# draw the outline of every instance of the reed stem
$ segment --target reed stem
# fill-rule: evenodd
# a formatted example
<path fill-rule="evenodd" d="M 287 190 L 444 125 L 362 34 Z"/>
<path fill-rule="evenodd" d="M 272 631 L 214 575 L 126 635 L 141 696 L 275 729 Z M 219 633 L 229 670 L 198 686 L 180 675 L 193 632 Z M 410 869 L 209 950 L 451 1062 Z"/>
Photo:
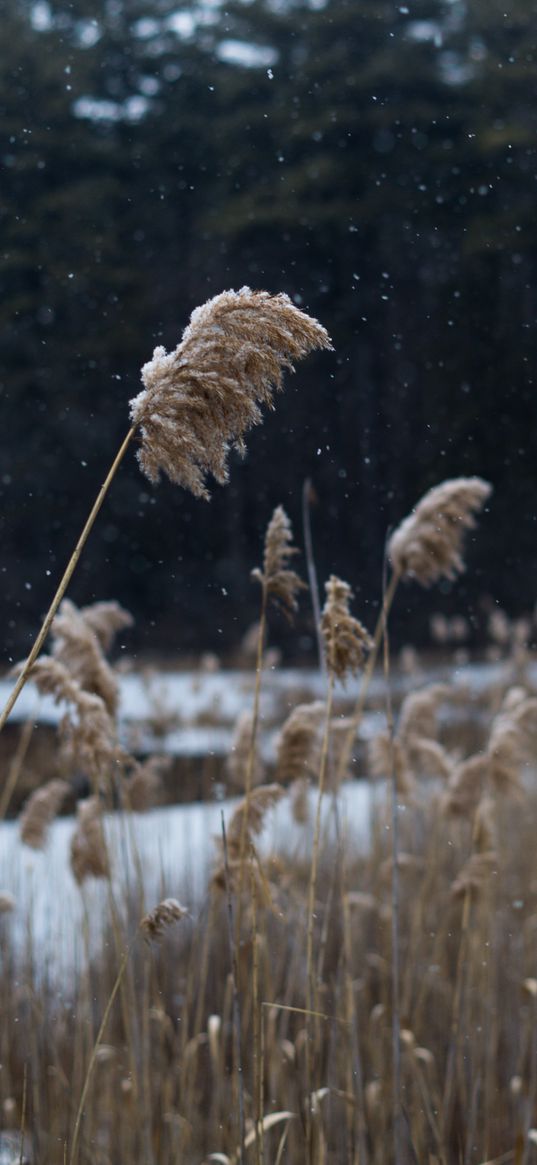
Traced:
<path fill-rule="evenodd" d="M 0 730 L 1 732 L 18 698 L 28 679 L 31 669 L 37 658 L 46 639 L 59 606 L 63 598 L 76 567 L 85 544 L 101 508 L 109 488 L 119 466 L 136 431 L 136 426 L 131 426 L 117 453 L 97 496 L 74 549 L 40 630 L 12 691 L 0 716 Z"/>

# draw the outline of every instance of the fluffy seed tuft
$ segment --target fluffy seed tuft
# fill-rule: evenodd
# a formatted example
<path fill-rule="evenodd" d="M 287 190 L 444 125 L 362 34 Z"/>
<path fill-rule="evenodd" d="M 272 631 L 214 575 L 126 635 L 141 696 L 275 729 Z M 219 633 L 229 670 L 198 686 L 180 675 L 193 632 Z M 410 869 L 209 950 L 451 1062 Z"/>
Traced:
<path fill-rule="evenodd" d="M 393 533 L 388 544 L 388 552 L 394 571 L 403 578 L 414 579 L 426 588 L 442 578 L 452 579 L 465 569 L 462 553 L 463 536 L 466 531 L 475 527 L 474 514 L 480 510 L 490 495 L 492 486 L 478 477 L 462 478 L 448 480 L 428 491 L 410 514 Z"/>
<path fill-rule="evenodd" d="M 363 665 L 366 654 L 372 646 L 372 641 L 365 627 L 350 614 L 349 605 L 352 594 L 350 586 L 333 574 L 325 586 L 327 597 L 323 611 L 321 623 L 321 629 L 324 641 L 328 671 L 344 683 L 349 674 L 353 674 L 360 670 Z"/>
<path fill-rule="evenodd" d="M 188 910 L 174 898 L 167 898 L 159 903 L 154 909 L 143 917 L 140 924 L 140 928 L 148 940 L 159 940 L 170 926 L 179 921 L 188 914 Z"/>
<path fill-rule="evenodd" d="M 299 552 L 292 544 L 292 530 L 290 521 L 283 507 L 279 506 L 275 509 L 268 526 L 265 540 L 263 570 L 255 569 L 251 575 L 261 583 L 267 597 L 282 609 L 290 621 L 298 608 L 297 596 L 300 589 L 305 589 L 305 585 L 297 573 L 288 567 L 290 557 Z"/>
<path fill-rule="evenodd" d="M 223 292 L 195 310 L 177 348 L 168 354 L 163 347 L 157 347 L 151 360 L 142 369 L 143 391 L 131 401 L 131 419 L 140 430 L 142 443 L 138 456 L 142 470 L 152 482 L 157 482 L 161 471 L 198 497 L 209 497 L 206 478 L 209 473 L 222 485 L 228 480 L 227 455 L 232 445 L 244 452 L 244 435 L 252 426 L 262 421 L 261 406 L 273 407 L 273 392 L 282 388 L 282 371 L 314 349 L 332 347 L 327 332 L 317 321 L 295 307 L 286 294 L 274 295 L 245 287 L 240 290 Z"/>
<path fill-rule="evenodd" d="M 21 840 L 27 845 L 35 849 L 42 849 L 46 845 L 48 828 L 57 815 L 66 796 L 69 791 L 69 785 L 61 779 L 53 779 L 30 795 L 24 807 L 19 822 Z"/>

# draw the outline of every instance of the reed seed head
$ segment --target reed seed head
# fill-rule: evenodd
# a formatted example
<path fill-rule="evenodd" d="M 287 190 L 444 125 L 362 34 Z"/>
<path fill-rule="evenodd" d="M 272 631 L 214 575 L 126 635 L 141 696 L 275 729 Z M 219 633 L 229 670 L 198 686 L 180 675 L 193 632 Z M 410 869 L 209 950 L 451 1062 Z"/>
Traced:
<path fill-rule="evenodd" d="M 238 291 L 223 292 L 195 310 L 177 348 L 168 354 L 163 347 L 157 347 L 151 360 L 142 369 L 143 391 L 130 402 L 132 423 L 139 427 L 142 443 L 138 456 L 142 471 L 155 483 L 161 471 L 198 497 L 209 497 L 206 478 L 209 473 L 222 485 L 228 479 L 227 454 L 233 445 L 243 454 L 245 433 L 262 419 L 261 406 L 273 407 L 273 392 L 281 389 L 283 369 L 293 369 L 293 363 L 315 349 L 332 347 L 327 332 L 317 321 L 295 307 L 286 294 L 274 295 L 244 287 Z"/>
<path fill-rule="evenodd" d="M 490 495 L 492 486 L 478 477 L 460 478 L 448 480 L 428 491 L 410 514 L 393 533 L 388 544 L 388 552 L 394 571 L 403 578 L 416 580 L 420 584 L 427 587 L 443 578 L 452 579 L 465 570 L 462 554 L 463 537 L 466 531 L 475 527 L 475 513 L 481 509 Z"/>
<path fill-rule="evenodd" d="M 113 645 L 117 633 L 132 626 L 134 621 L 130 613 L 125 610 L 120 604 L 113 600 L 96 602 L 79 610 L 87 624 L 96 636 L 103 652 L 108 653 Z"/>
<path fill-rule="evenodd" d="M 30 675 L 40 693 L 51 695 L 57 704 L 67 703 L 68 711 L 61 719 L 58 730 L 64 747 L 78 764 L 93 776 L 98 777 L 111 770 L 124 755 L 117 743 L 115 726 L 101 697 L 84 690 L 65 665 L 57 659 L 44 655 L 33 664 Z"/>
<path fill-rule="evenodd" d="M 46 845 L 48 829 L 51 823 L 57 815 L 65 798 L 69 791 L 68 783 L 60 779 L 52 779 L 42 788 L 35 790 L 28 799 L 23 809 L 19 822 L 21 840 L 27 845 L 35 849 L 42 849 Z"/>
<path fill-rule="evenodd" d="M 372 640 L 364 626 L 350 614 L 349 604 L 353 594 L 349 585 L 333 574 L 325 585 L 327 596 L 321 620 L 321 627 L 325 648 L 327 667 L 331 674 L 344 682 L 350 674 L 358 672 L 363 666 L 366 654 L 372 646 Z"/>
<path fill-rule="evenodd" d="M 283 784 L 290 784 L 309 775 L 314 775 L 317 770 L 319 758 L 320 734 L 326 709 L 323 701 L 315 701 L 308 704 L 302 704 L 295 707 L 285 721 L 278 738 L 276 747 L 277 751 L 276 774 L 277 780 Z"/>
<path fill-rule="evenodd" d="M 64 599 L 54 620 L 52 628 L 52 657 L 64 665 L 84 690 L 101 697 L 109 714 L 113 717 L 117 710 L 119 690 L 117 680 L 103 652 L 100 641 L 87 616 L 68 599 Z"/>
<path fill-rule="evenodd" d="M 250 796 L 242 800 L 234 811 L 227 828 L 227 845 L 230 853 L 236 847 L 241 845 L 243 832 L 245 827 L 247 844 L 252 845 L 254 837 L 259 835 L 262 831 L 267 813 L 284 795 L 284 791 L 280 785 L 274 783 L 272 784 L 259 786 L 251 792 Z"/>
<path fill-rule="evenodd" d="M 282 609 L 290 621 L 298 608 L 298 592 L 306 586 L 297 573 L 289 568 L 289 558 L 299 552 L 292 544 L 293 535 L 290 521 L 283 507 L 279 506 L 275 509 L 267 529 L 265 540 L 263 570 L 255 569 L 252 574 L 262 585 L 266 596 Z"/>
<path fill-rule="evenodd" d="M 179 921 L 188 914 L 188 910 L 174 898 L 167 898 L 159 903 L 154 909 L 143 917 L 140 924 L 140 928 L 147 940 L 159 940 L 170 926 Z"/>
<path fill-rule="evenodd" d="M 497 874 L 498 858 L 496 851 L 487 851 L 473 853 L 453 883 L 451 889 L 452 895 L 457 898 L 462 897 L 469 893 L 481 893 L 491 884 L 491 878 Z"/>
<path fill-rule="evenodd" d="M 110 867 L 104 834 L 101 805 L 98 796 L 92 796 L 78 806 L 77 815 L 77 824 L 71 840 L 70 854 L 71 860 L 71 868 L 76 881 L 80 886 L 88 877 L 103 878 L 110 878 Z"/>
<path fill-rule="evenodd" d="M 251 785 L 258 785 L 262 783 L 264 772 L 264 766 L 259 753 L 258 743 L 253 737 L 253 714 L 249 711 L 244 711 L 239 714 L 236 722 L 230 752 L 226 761 L 226 770 L 231 782 L 236 788 L 244 789 L 247 784 L 251 749 L 254 749 L 253 763 L 251 777 Z"/>
<path fill-rule="evenodd" d="M 172 765 L 172 758 L 167 756 L 153 756 L 141 763 L 136 763 L 134 769 L 123 787 L 126 795 L 126 799 L 129 809 L 136 813 L 145 812 L 151 808 L 158 802 L 162 784 L 162 776 L 169 771 Z"/>

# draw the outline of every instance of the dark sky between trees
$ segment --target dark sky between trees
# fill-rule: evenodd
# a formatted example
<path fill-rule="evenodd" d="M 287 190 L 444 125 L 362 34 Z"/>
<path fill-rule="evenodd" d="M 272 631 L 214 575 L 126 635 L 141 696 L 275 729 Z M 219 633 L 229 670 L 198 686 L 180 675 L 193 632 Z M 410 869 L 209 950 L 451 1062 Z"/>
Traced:
<path fill-rule="evenodd" d="M 5 662 L 25 649 L 128 423 L 128 401 L 139 389 L 139 370 L 157 343 L 175 346 L 194 306 L 227 287 L 251 286 L 286 292 L 330 329 L 336 353 L 311 356 L 288 381 L 274 413 L 249 437 L 246 461 L 234 457 L 230 484 L 206 504 L 167 483 L 152 489 L 129 454 L 92 535 L 70 593 L 76 602 L 115 597 L 133 612 L 138 626 L 128 643 L 142 651 L 231 646 L 256 615 L 258 596 L 248 574 L 260 559 L 263 532 L 275 504 L 286 506 L 301 544 L 300 500 L 303 480 L 311 477 L 317 498 L 312 517 L 320 578 L 335 570 L 353 585 L 358 614 L 372 626 L 378 601 L 384 536 L 427 488 L 448 476 L 478 473 L 494 483 L 494 498 L 468 554 L 469 573 L 457 586 L 427 600 L 414 587 L 401 592 L 395 618 L 399 638 L 424 636 L 428 610 L 480 612 L 484 594 L 516 613 L 535 604 L 537 530 L 536 345 L 537 5 L 520 0 L 431 0 L 400 5 L 379 0 L 215 3 L 193 7 L 162 0 L 75 0 L 68 4 L 4 0 L 0 77 L 2 119 L 0 359 L 1 608 Z M 300 633 L 309 634 L 306 600 Z"/>

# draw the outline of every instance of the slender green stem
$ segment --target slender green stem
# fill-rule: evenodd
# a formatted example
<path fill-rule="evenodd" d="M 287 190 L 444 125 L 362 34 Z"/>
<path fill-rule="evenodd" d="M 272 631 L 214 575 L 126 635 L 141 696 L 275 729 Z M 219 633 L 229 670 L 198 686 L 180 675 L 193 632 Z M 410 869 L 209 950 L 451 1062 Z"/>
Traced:
<path fill-rule="evenodd" d="M 28 679 L 31 669 L 37 658 L 46 639 L 58 608 L 78 563 L 80 556 L 117 470 L 136 431 L 136 426 L 132 426 L 123 441 L 96 498 L 64 573 L 38 635 L 5 706 L 0 716 L 0 731 L 2 730 L 20 694 Z"/>

